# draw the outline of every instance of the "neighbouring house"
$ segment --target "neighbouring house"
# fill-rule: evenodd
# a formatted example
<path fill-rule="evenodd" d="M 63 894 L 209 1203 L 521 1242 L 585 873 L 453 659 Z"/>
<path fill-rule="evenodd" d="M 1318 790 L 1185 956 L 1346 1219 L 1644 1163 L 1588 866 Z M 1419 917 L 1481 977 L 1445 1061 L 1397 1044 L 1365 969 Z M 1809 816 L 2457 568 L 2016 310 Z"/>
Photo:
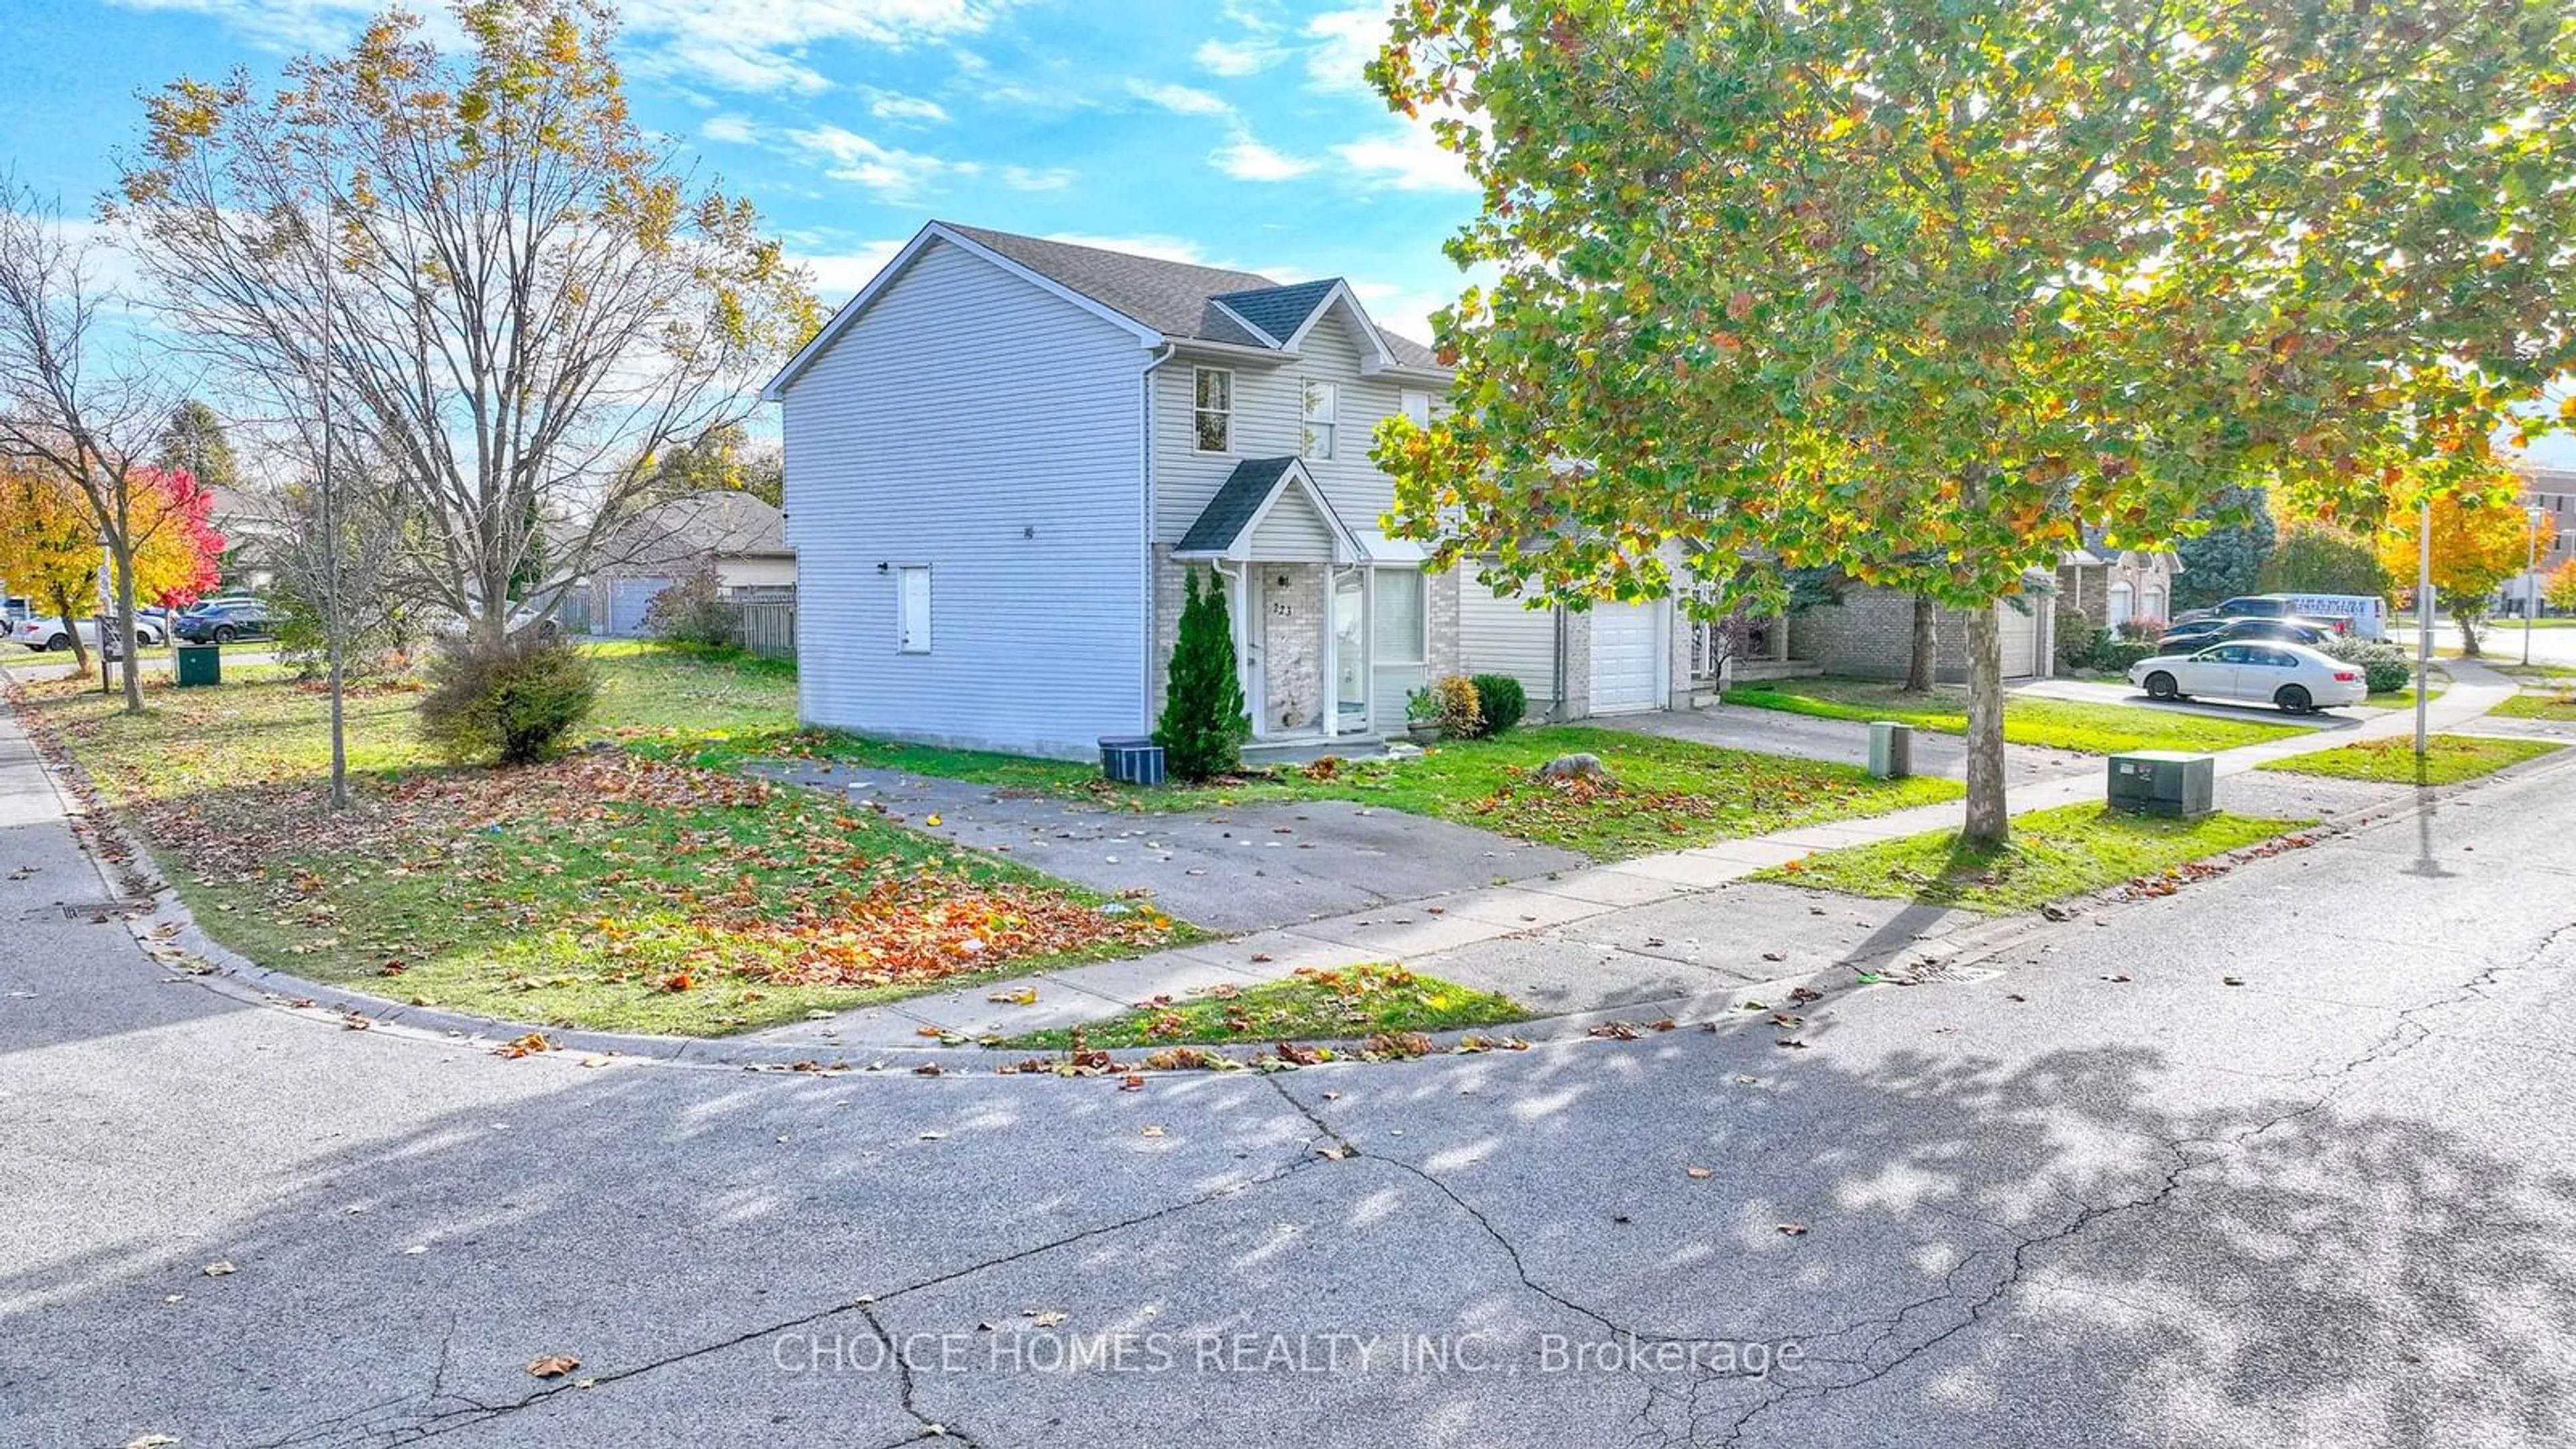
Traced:
<path fill-rule="evenodd" d="M 936 221 L 924 227 L 779 374 L 763 395 L 782 405 L 789 537 L 800 558 L 800 710 L 808 723 L 944 744 L 1069 757 L 1091 754 L 1099 737 L 1149 732 L 1159 712 L 1188 570 L 1223 583 L 1257 744 L 1367 743 L 1403 730 L 1408 696 L 1435 676 L 1476 670 L 1514 673 L 1531 687 L 1534 712 L 1564 716 L 1666 707 L 1674 694 L 1676 632 L 1669 604 L 1531 610 L 1478 584 L 1470 568 L 1428 573 L 1423 548 L 1381 532 L 1393 485 L 1368 457 L 1375 428 L 1393 414 L 1428 419 L 1451 379 L 1425 346 L 1379 327 L 1342 278 L 1295 282 Z"/>
<path fill-rule="evenodd" d="M 2545 509 L 2554 523 L 2555 535 L 2548 545 L 2538 551 L 2536 563 L 2528 576 L 2518 573 L 2499 587 L 2497 597 L 2504 612 L 2520 614 L 2527 599 L 2542 598 L 2551 573 L 2576 555 L 2576 471 L 2525 464 L 2516 466 L 2523 483 L 2522 506 Z M 2548 606 L 2543 598 L 2540 607 L 2546 613 Z"/>
<path fill-rule="evenodd" d="M 1843 590 L 1840 602 L 1815 606 L 1788 617 L 1785 656 L 1833 674 L 1882 679 L 1903 679 L 1912 656 L 1913 598 L 1903 591 L 1856 584 Z M 2046 677 L 2054 672 L 2054 588 L 2044 571 L 2027 572 L 2023 591 L 1992 605 L 2001 630 L 2002 675 L 2007 681 Z M 1942 682 L 1961 682 L 1967 677 L 1967 612 L 1943 607 L 1935 612 L 1934 678 Z"/>
<path fill-rule="evenodd" d="M 639 511 L 603 537 L 590 576 L 590 616 L 595 632 L 624 638 L 644 633 L 644 617 L 653 598 L 681 578 L 710 565 L 728 593 L 792 592 L 798 584 L 798 558 L 786 541 L 782 513 L 758 497 L 737 491 L 716 490 L 686 494 Z"/>
<path fill-rule="evenodd" d="M 2083 547 L 2064 552 L 2056 575 L 2060 596 L 2099 628 L 2116 629 L 2133 621 L 2171 621 L 2174 578 L 2184 570 L 2178 555 L 2171 551 L 2116 548 L 2109 543 L 2107 529 L 2088 525 L 2082 530 Z"/>

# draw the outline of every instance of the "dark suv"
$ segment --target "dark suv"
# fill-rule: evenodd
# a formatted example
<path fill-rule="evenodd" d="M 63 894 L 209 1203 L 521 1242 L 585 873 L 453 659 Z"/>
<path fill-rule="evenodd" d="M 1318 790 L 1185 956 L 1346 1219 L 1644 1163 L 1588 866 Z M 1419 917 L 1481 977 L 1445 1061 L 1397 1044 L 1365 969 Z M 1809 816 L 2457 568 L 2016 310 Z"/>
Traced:
<path fill-rule="evenodd" d="M 252 602 L 227 605 L 183 614 L 175 625 L 177 636 L 188 642 L 226 644 L 245 639 L 265 639 L 274 636 L 271 620 L 265 605 Z"/>

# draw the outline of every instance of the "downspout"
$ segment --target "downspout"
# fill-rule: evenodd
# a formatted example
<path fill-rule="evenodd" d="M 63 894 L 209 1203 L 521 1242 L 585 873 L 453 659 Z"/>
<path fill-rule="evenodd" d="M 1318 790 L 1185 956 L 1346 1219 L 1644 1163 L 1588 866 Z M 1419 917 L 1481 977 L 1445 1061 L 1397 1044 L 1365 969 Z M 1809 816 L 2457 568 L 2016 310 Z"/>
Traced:
<path fill-rule="evenodd" d="M 1552 687 L 1554 696 L 1551 708 L 1551 717 L 1555 722 L 1563 723 L 1568 720 L 1566 671 L 1567 655 L 1567 611 L 1562 604 L 1552 606 L 1553 628 Z"/>
<path fill-rule="evenodd" d="M 1178 344 L 1167 341 L 1149 355 L 1139 374 L 1140 396 L 1140 453 L 1142 510 L 1141 537 L 1142 601 L 1139 715 L 1140 729 L 1148 734 L 1155 728 L 1151 683 L 1155 670 L 1155 634 L 1158 611 L 1154 542 L 1157 511 L 1153 395 L 1155 373 L 1176 354 Z"/>

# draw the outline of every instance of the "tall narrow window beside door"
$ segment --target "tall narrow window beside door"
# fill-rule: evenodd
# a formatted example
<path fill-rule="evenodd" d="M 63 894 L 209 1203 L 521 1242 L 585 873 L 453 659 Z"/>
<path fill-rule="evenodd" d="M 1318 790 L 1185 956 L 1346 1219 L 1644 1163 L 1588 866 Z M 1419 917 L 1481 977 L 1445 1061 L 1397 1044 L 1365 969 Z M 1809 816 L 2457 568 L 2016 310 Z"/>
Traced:
<path fill-rule="evenodd" d="M 1194 420 L 1196 449 L 1201 452 L 1222 453 L 1230 449 L 1231 386 L 1233 374 L 1228 369 L 1198 368 L 1195 372 Z"/>
<path fill-rule="evenodd" d="M 898 653 L 927 654 L 931 648 L 931 569 L 926 566 L 901 566 L 896 571 L 898 586 Z"/>

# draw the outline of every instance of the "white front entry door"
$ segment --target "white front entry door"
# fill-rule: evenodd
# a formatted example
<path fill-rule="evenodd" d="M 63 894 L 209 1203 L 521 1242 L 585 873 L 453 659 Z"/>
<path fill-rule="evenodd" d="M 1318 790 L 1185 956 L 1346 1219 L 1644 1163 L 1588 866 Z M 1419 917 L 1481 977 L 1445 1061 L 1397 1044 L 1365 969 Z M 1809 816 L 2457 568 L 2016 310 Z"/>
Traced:
<path fill-rule="evenodd" d="M 1592 713 L 1597 715 L 1660 709 L 1665 703 L 1660 677 L 1664 651 L 1658 604 L 1597 603 L 1591 608 L 1590 680 Z"/>

